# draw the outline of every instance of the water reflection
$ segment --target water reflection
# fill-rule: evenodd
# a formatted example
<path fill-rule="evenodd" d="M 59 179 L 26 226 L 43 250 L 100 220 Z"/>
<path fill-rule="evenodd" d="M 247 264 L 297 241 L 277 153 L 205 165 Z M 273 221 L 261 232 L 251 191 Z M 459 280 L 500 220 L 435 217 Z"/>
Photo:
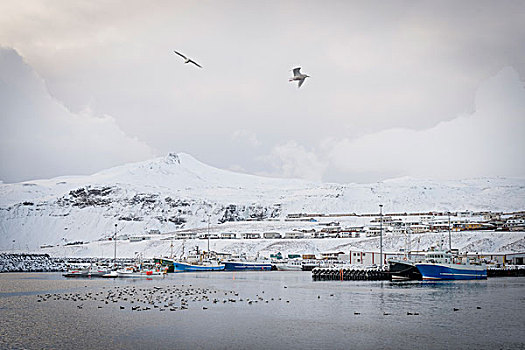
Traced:
<path fill-rule="evenodd" d="M 10 285 L 11 289 L 0 297 L 0 317 L 8 322 L 3 326 L 0 347 L 29 348 L 144 348 L 227 348 L 231 349 L 260 348 L 414 348 L 423 346 L 427 348 L 517 348 L 525 346 L 525 340 L 521 326 L 525 321 L 524 278 L 495 278 L 482 281 L 428 282 L 342 281 L 312 282 L 310 272 L 216 272 L 173 274 L 162 280 L 67 280 L 56 274 L 36 274 L 32 276 L 21 274 L 0 275 L 1 286 Z M 61 294 L 38 303 L 38 294 Z M 80 295 L 78 302 L 64 301 L 64 295 Z M 104 297 L 120 294 L 115 302 L 105 303 Z M 187 309 L 182 308 L 181 298 L 186 300 Z M 146 296 L 151 297 L 155 305 L 147 303 Z M 164 307 L 170 301 L 174 312 Z"/>

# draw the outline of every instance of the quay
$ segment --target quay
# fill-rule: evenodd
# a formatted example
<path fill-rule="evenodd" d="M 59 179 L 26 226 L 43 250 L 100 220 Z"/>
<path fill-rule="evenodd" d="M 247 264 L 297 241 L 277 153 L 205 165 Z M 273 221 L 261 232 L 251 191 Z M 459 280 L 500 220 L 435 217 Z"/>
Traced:
<path fill-rule="evenodd" d="M 521 265 L 521 266 L 513 268 L 504 267 L 500 268 L 488 268 L 487 271 L 487 277 L 525 277 L 525 266 Z"/>
<path fill-rule="evenodd" d="M 391 275 L 389 272 L 376 269 L 362 269 L 340 268 L 323 268 L 317 267 L 312 270 L 312 279 L 315 281 L 334 281 L 341 280 L 339 281 L 360 280 L 376 281 L 381 280 L 391 280 Z"/>

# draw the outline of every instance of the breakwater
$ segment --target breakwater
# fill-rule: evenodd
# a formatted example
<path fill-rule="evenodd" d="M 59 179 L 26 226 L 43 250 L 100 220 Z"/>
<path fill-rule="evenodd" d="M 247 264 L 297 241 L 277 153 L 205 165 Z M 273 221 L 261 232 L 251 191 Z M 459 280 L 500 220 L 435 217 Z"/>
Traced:
<path fill-rule="evenodd" d="M 56 257 L 51 257 L 47 254 L 17 253 L 0 253 L 0 273 L 5 272 L 60 272 L 67 271 L 70 264 L 83 264 L 96 263 L 104 265 L 109 265 L 113 264 L 114 259 L 106 258 L 102 259 L 98 258 L 78 258 Z M 118 265 L 128 264 L 134 262 L 134 259 L 128 258 L 123 258 L 115 260 Z M 143 260 L 143 262 L 150 262 L 150 260 Z"/>

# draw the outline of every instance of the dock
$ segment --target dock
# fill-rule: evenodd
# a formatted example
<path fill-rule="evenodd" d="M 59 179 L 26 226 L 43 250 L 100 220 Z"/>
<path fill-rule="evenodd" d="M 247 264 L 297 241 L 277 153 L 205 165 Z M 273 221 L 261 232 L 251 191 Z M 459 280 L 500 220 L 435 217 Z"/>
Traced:
<path fill-rule="evenodd" d="M 525 277 L 525 266 L 521 265 L 523 266 L 511 268 L 506 267 L 504 268 L 488 268 L 487 273 L 487 277 Z"/>
<path fill-rule="evenodd" d="M 391 280 L 391 275 L 389 272 L 376 269 L 363 269 L 341 268 L 323 268 L 317 267 L 312 270 L 312 279 L 315 281 L 334 281 L 341 280 L 339 281 L 361 280 L 372 281 L 387 280 Z"/>

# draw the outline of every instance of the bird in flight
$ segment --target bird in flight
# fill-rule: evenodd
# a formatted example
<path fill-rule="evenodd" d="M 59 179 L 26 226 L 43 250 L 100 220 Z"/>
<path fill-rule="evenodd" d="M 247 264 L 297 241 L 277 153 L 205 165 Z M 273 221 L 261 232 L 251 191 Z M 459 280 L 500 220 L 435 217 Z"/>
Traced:
<path fill-rule="evenodd" d="M 174 50 L 175 53 L 183 58 L 186 61 L 183 63 L 188 64 L 186 63 L 191 63 L 197 66 L 197 67 L 201 68 L 203 67 L 191 59 L 186 57 L 186 56 Z"/>
<path fill-rule="evenodd" d="M 298 88 L 302 87 L 301 86 L 304 82 L 307 77 L 311 77 L 308 75 L 300 73 L 300 71 L 301 67 L 297 67 L 293 69 L 293 72 L 294 76 L 288 80 L 291 82 L 294 81 L 298 81 Z"/>

